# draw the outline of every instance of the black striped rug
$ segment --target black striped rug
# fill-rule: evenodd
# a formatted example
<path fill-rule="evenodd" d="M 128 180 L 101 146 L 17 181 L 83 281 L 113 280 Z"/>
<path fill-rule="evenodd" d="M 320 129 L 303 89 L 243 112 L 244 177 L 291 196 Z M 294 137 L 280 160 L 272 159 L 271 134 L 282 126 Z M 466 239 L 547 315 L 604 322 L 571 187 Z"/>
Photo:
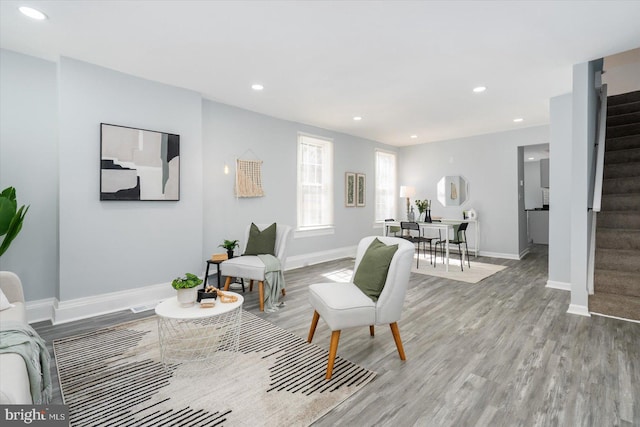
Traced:
<path fill-rule="evenodd" d="M 308 343 L 303 339 L 252 314 L 243 311 L 239 350 L 223 365 L 194 376 L 181 374 L 182 365 L 175 365 L 166 370 L 160 362 L 156 317 L 102 329 L 92 333 L 54 341 L 54 347 L 63 398 L 70 411 L 70 422 L 72 426 L 249 426 L 306 426 L 316 420 L 374 379 L 374 373 L 337 356 L 332 380 L 324 380 L 328 351 Z"/>

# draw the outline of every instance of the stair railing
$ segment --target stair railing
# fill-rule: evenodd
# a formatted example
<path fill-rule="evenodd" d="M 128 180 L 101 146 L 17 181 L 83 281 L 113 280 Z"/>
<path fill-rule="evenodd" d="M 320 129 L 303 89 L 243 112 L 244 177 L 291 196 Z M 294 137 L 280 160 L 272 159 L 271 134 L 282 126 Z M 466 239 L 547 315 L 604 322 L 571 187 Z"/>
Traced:
<path fill-rule="evenodd" d="M 603 84 L 600 90 L 598 108 L 597 133 L 594 148 L 594 164 L 592 170 L 593 193 L 590 196 L 589 208 L 594 212 L 600 212 L 601 208 L 604 162 L 606 131 L 607 107 L 607 85 Z"/>
<path fill-rule="evenodd" d="M 589 192 L 588 199 L 589 221 L 588 244 L 587 283 L 588 294 L 593 295 L 594 291 L 595 255 L 597 214 L 601 209 L 602 190 L 603 182 L 606 133 L 607 105 L 607 85 L 604 84 L 600 86 L 596 125 L 596 136 L 594 147 L 593 163 L 590 171 L 591 185 L 593 191 Z"/>

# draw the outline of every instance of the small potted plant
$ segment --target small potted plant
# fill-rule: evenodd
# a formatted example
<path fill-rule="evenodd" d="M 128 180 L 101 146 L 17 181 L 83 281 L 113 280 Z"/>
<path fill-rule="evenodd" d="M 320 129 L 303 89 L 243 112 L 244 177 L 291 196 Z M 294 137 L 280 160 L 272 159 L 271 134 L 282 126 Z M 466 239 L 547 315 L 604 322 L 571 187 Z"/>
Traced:
<path fill-rule="evenodd" d="M 172 287 L 177 290 L 177 298 L 179 303 L 184 307 L 188 307 L 194 304 L 197 299 L 197 287 L 204 281 L 191 273 L 186 273 L 184 277 L 178 277 L 172 281 Z"/>
<path fill-rule="evenodd" d="M 234 254 L 234 249 L 239 246 L 238 240 L 226 240 L 226 238 L 222 244 L 218 246 L 226 249 L 227 253 L 229 259 L 233 258 Z"/>

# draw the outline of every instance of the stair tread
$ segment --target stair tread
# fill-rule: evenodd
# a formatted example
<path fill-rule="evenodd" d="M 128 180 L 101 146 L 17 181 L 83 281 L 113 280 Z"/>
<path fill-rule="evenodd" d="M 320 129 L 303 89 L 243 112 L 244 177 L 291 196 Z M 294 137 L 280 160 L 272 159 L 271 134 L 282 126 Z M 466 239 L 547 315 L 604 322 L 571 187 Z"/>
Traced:
<path fill-rule="evenodd" d="M 629 198 L 640 197 L 640 192 L 636 193 L 632 193 L 616 194 L 611 194 L 603 195 L 603 197 L 618 198 L 623 198 L 621 197 Z"/>
<path fill-rule="evenodd" d="M 615 180 L 621 181 L 638 180 L 636 179 L 640 178 L 640 173 L 636 176 L 628 176 L 618 177 L 604 178 L 604 181 L 617 181 Z"/>
<path fill-rule="evenodd" d="M 601 231 L 612 233 L 625 233 L 640 234 L 640 229 L 624 228 L 601 227 L 599 227 L 599 226 L 596 228 L 596 232 Z"/>
<path fill-rule="evenodd" d="M 628 271 L 612 270 L 604 268 L 596 268 L 594 271 L 594 287 L 595 293 L 605 293 L 640 297 L 640 272 L 632 272 Z"/>
<path fill-rule="evenodd" d="M 598 267 L 597 272 L 604 273 L 614 276 L 636 277 L 640 277 L 640 272 L 633 272 L 616 270 L 603 268 L 599 268 Z M 638 286 L 640 286 L 640 282 L 638 282 Z"/>
<path fill-rule="evenodd" d="M 623 105 L 629 103 L 635 102 L 640 100 L 640 91 L 634 91 L 630 92 L 616 95 L 612 95 L 607 97 L 607 104 L 611 106 Z"/>
<path fill-rule="evenodd" d="M 633 101 L 627 102 L 620 104 L 609 105 L 607 102 L 607 117 L 614 117 L 621 114 L 626 114 L 626 112 L 640 111 L 640 100 L 638 101 Z M 621 109 L 624 113 L 618 113 Z"/>
<path fill-rule="evenodd" d="M 603 210 L 599 213 L 604 214 L 621 215 L 640 215 L 640 212 L 639 212 L 635 210 Z M 603 195 L 603 199 L 605 197 L 623 197 L 627 194 L 623 193 L 613 193 L 609 194 Z"/>
<path fill-rule="evenodd" d="M 607 120 L 607 128 L 626 125 L 631 124 L 635 124 L 640 122 L 640 111 L 628 111 L 630 112 L 625 112 L 618 114 L 612 115 L 608 115 Z"/>
<path fill-rule="evenodd" d="M 613 253 L 618 253 L 621 255 L 636 256 L 640 256 L 640 249 L 622 249 L 602 248 L 597 248 L 597 252 L 598 251 Z"/>
<path fill-rule="evenodd" d="M 616 294 L 612 294 L 604 292 L 596 292 L 595 294 L 589 296 L 589 312 L 603 314 L 633 320 L 640 321 L 640 297 Z"/>

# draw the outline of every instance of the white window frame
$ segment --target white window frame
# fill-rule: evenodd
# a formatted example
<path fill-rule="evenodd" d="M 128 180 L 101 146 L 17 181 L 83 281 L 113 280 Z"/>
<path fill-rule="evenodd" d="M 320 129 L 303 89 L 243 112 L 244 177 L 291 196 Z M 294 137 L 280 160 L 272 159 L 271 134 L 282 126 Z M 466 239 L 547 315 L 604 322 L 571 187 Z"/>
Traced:
<path fill-rule="evenodd" d="M 397 152 L 375 149 L 375 199 L 374 224 L 378 225 L 384 222 L 385 218 L 395 218 L 397 211 L 397 206 L 398 199 L 397 192 Z M 393 171 L 389 172 L 380 170 L 380 156 L 393 156 Z M 381 204 L 390 205 L 385 208 L 381 208 Z"/>
<path fill-rule="evenodd" d="M 294 233 L 294 238 L 334 234 L 334 205 L 333 152 L 333 139 L 299 132 L 297 146 L 297 176 L 296 229 Z M 303 180 L 305 172 L 310 174 L 310 170 L 304 170 L 306 166 L 303 162 L 303 149 L 309 145 L 315 146 L 321 149 L 321 154 L 319 168 L 320 182 L 308 182 Z M 311 193 L 307 194 L 305 189 L 311 185 L 315 185 L 320 187 L 318 191 L 321 198 L 322 212 L 320 212 L 318 221 L 310 222 L 306 216 L 304 203 L 305 197 L 309 197 Z"/>

